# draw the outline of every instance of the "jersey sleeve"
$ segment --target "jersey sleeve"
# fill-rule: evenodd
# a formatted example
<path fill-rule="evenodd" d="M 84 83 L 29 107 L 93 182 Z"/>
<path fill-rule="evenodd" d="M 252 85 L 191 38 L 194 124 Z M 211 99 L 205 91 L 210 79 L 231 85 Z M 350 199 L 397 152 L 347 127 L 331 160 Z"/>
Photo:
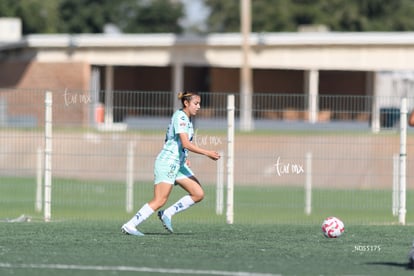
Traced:
<path fill-rule="evenodd" d="M 175 132 L 176 134 L 183 133 L 187 133 L 188 131 L 188 121 L 189 123 L 188 117 L 184 114 L 179 114 L 176 119 L 174 123 Z"/>

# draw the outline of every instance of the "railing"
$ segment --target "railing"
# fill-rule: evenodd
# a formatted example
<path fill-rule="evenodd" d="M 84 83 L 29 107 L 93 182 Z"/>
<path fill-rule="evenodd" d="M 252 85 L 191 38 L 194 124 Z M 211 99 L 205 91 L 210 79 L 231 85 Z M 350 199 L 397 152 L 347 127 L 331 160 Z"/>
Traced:
<path fill-rule="evenodd" d="M 400 110 L 395 104 L 401 99 L 364 96 L 318 96 L 317 121 L 309 121 L 309 99 L 307 95 L 254 94 L 253 99 L 253 112 L 254 130 L 250 132 L 238 132 L 239 98 L 236 94 L 236 127 L 234 160 L 235 210 L 234 217 L 235 223 L 319 223 L 321 218 L 327 215 L 336 215 L 356 223 L 392 223 L 397 221 L 394 195 L 397 179 L 400 138 L 399 134 Z M 131 211 L 150 199 L 152 192 L 154 158 L 162 146 L 166 128 L 174 108 L 174 96 L 169 92 L 114 92 L 113 123 L 105 123 L 106 113 L 103 95 L 93 96 L 84 91 L 63 91 L 53 91 L 52 117 L 53 123 L 52 174 L 52 219 L 116 219 L 129 217 Z M 44 190 L 45 130 L 45 91 L 23 90 L 0 90 L 0 218 L 18 216 L 23 213 L 44 220 L 43 205 L 39 209 L 39 187 Z M 227 156 L 227 93 L 202 93 L 202 108 L 194 120 L 196 135 L 194 140 L 199 146 L 223 152 L 224 161 Z M 226 181 L 226 162 L 214 162 L 202 156 L 190 154 L 192 166 L 208 195 L 196 210 L 183 213 L 182 218 L 196 220 L 203 214 L 202 219 L 225 222 L 224 214 L 216 213 L 216 185 L 218 181 Z M 412 131 L 409 127 L 407 139 L 407 165 L 411 162 L 414 152 Z M 407 197 L 412 198 L 412 172 L 407 170 Z M 305 192 L 310 180 L 312 185 L 311 213 Z M 413 206 L 407 201 L 407 222 L 412 221 Z M 131 189 L 131 178 L 133 183 L 132 194 L 126 195 L 126 191 Z M 412 98 L 407 105 L 412 107 Z M 177 196 L 183 193 L 177 189 Z"/>

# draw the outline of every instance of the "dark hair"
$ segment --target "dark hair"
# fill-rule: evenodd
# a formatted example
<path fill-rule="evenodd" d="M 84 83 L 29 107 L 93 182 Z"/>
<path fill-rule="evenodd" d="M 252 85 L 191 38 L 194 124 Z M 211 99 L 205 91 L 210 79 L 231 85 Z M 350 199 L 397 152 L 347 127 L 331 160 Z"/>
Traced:
<path fill-rule="evenodd" d="M 184 108 L 185 104 L 183 103 L 186 101 L 190 102 L 193 95 L 194 96 L 198 96 L 200 95 L 196 92 L 179 92 L 178 95 L 178 99 L 180 99 Z"/>

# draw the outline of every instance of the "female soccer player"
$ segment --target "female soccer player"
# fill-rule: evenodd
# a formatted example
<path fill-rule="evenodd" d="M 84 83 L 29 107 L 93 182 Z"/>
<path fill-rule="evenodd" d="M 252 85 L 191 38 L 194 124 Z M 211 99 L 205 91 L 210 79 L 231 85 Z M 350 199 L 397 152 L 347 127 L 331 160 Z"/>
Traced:
<path fill-rule="evenodd" d="M 158 216 L 166 230 L 173 233 L 171 220 L 172 216 L 190 207 L 204 198 L 204 192 L 199 182 L 189 167 L 187 157 L 189 151 L 207 156 L 213 160 L 218 160 L 221 156 L 215 151 L 207 150 L 199 147 L 192 143 L 194 132 L 191 117 L 195 116 L 200 107 L 201 98 L 196 92 L 188 92 L 184 93 L 179 93 L 178 97 L 182 103 L 182 108 L 176 111 L 173 115 L 167 131 L 164 145 L 161 151 L 156 158 L 155 162 L 154 171 L 155 178 L 154 185 L 154 196 L 152 200 L 147 203 L 126 223 L 122 226 L 121 231 L 126 234 L 141 236 L 145 235 L 135 228 L 166 203 L 174 185 L 177 184 L 189 193 L 183 197 L 167 209 L 158 211 Z"/>

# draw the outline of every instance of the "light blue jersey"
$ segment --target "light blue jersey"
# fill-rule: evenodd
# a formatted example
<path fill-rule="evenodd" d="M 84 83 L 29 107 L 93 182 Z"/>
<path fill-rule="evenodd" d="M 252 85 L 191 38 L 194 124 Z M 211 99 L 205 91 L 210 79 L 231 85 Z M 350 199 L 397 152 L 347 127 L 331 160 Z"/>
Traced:
<path fill-rule="evenodd" d="M 172 117 L 166 133 L 165 142 L 163 148 L 157 157 L 158 160 L 179 162 L 180 165 L 184 164 L 188 154 L 188 150 L 183 147 L 179 135 L 181 133 L 187 133 L 190 141 L 192 141 L 194 133 L 193 126 L 192 122 L 183 110 L 179 109 L 174 113 Z"/>
<path fill-rule="evenodd" d="M 156 158 L 154 169 L 154 185 L 162 182 L 173 184 L 179 179 L 188 178 L 194 175 L 190 168 L 185 163 L 189 151 L 183 147 L 179 135 L 181 133 L 187 133 L 190 141 L 192 141 L 194 133 L 192 123 L 186 113 L 180 109 L 175 112 L 172 117 L 166 133 L 165 142 L 163 148 Z"/>

